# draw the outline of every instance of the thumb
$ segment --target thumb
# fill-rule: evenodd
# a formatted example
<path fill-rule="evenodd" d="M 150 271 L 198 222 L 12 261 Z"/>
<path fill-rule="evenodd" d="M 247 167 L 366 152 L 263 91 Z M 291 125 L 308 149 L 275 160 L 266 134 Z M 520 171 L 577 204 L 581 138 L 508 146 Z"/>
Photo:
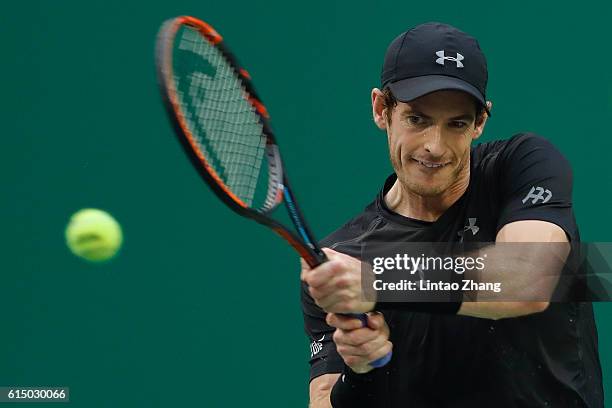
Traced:
<path fill-rule="evenodd" d="M 329 259 L 331 259 L 340 254 L 340 253 L 330 248 L 324 247 L 326 248 L 322 248 L 322 250 Z"/>

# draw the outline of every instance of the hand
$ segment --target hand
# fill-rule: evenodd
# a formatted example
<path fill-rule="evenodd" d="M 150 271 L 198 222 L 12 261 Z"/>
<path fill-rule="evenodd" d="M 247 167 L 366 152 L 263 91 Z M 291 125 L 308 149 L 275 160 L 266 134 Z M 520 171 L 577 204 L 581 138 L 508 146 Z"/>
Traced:
<path fill-rule="evenodd" d="M 329 260 L 317 267 L 312 269 L 302 260 L 301 278 L 309 287 L 309 292 L 316 304 L 327 312 L 340 313 L 363 313 L 373 310 L 375 302 L 363 300 L 361 280 L 362 276 L 362 263 L 357 259 L 330 249 L 323 249 Z"/>
<path fill-rule="evenodd" d="M 382 314 L 378 312 L 368 313 L 368 327 L 362 327 L 361 321 L 356 318 L 337 314 L 329 313 L 326 318 L 327 323 L 331 326 L 336 327 L 333 337 L 338 352 L 344 360 L 345 364 L 358 374 L 367 373 L 373 369 L 370 363 L 388 354 L 392 349 L 392 343 L 388 340 L 389 336 L 389 329 Z"/>

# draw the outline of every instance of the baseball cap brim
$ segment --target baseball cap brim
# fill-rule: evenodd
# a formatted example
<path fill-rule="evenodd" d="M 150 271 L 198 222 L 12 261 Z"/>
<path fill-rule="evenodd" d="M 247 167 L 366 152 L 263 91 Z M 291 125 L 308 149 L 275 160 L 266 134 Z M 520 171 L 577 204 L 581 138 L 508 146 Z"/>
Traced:
<path fill-rule="evenodd" d="M 490 113 L 486 105 L 485 99 L 478 89 L 463 80 L 453 77 L 441 75 L 427 75 L 412 78 L 408 78 L 391 83 L 388 86 L 396 99 L 402 102 L 408 102 L 434 92 L 444 90 L 456 90 L 466 92 L 475 98 L 484 108 L 489 117 Z"/>

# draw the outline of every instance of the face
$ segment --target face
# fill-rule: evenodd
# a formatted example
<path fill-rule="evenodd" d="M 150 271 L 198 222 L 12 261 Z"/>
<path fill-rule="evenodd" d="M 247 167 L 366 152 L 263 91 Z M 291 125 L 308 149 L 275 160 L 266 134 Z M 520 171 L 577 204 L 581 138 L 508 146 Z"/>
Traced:
<path fill-rule="evenodd" d="M 387 132 L 391 163 L 403 187 L 423 197 L 434 197 L 469 183 L 469 159 L 471 142 L 480 136 L 487 118 L 476 121 L 476 111 L 473 98 L 467 94 L 459 91 L 440 91 L 429 94 L 408 103 L 398 102 L 388 123 L 382 103 L 382 93 L 377 88 L 372 93 L 375 123 Z"/>

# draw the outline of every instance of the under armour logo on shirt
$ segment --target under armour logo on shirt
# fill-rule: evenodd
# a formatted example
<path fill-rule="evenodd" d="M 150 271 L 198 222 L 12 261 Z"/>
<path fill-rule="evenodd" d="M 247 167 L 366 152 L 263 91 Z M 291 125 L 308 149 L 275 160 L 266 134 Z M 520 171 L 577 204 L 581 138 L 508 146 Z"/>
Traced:
<path fill-rule="evenodd" d="M 476 222 L 477 218 L 468 218 L 468 226 L 467 224 L 464 228 L 464 231 L 471 231 L 473 235 L 476 235 L 478 232 L 480 227 L 476 226 Z"/>
<path fill-rule="evenodd" d="M 529 199 L 533 199 L 532 200 L 531 204 L 536 204 L 540 199 L 543 204 L 547 202 L 551 199 L 552 195 L 551 191 L 538 186 L 539 187 L 532 186 L 529 192 L 522 201 L 524 205 Z"/>
<path fill-rule="evenodd" d="M 464 236 L 464 235 L 467 231 L 471 231 L 472 232 L 472 236 L 475 236 L 478 232 L 480 228 L 476 225 L 477 219 L 476 217 L 472 218 L 468 218 L 468 224 L 463 227 L 465 228 L 461 231 L 458 231 L 457 234 L 460 238 L 460 242 L 463 242 Z"/>
<path fill-rule="evenodd" d="M 456 62 L 456 67 L 459 68 L 463 68 L 464 66 L 462 62 L 461 61 L 465 59 L 464 56 L 459 53 L 456 53 L 456 57 L 448 56 L 445 55 L 445 51 L 441 50 L 436 52 L 436 54 L 439 58 L 436 59 L 436 63 L 444 66 L 445 64 L 445 60 L 452 61 Z"/>

